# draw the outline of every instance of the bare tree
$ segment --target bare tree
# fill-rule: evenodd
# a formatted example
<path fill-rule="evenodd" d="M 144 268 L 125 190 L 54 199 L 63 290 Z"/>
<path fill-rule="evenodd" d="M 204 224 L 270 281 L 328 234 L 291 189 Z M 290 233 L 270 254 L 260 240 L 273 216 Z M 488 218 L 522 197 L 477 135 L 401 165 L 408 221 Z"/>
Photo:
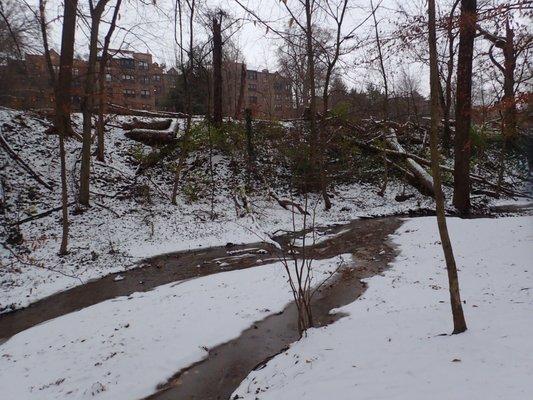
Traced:
<path fill-rule="evenodd" d="M 467 328 L 461 302 L 457 270 L 455 260 L 446 222 L 444 203 L 444 196 L 442 190 L 440 163 L 440 155 L 438 149 L 439 103 L 439 92 L 437 54 L 437 45 L 435 15 L 435 0 L 428 0 L 428 10 L 430 69 L 431 105 L 431 130 L 430 135 L 431 161 L 436 207 L 437 220 L 440 238 L 446 262 L 448 276 L 450 297 L 454 326 L 453 334 L 457 334 L 466 331 Z"/>
<path fill-rule="evenodd" d="M 222 86 L 223 82 L 222 71 L 222 35 L 221 31 L 222 13 L 220 12 L 212 18 L 213 42 L 213 82 L 214 86 L 213 91 L 213 122 L 216 127 L 220 127 L 222 124 Z"/>
<path fill-rule="evenodd" d="M 83 99 L 81 105 L 83 118 L 82 151 L 80 174 L 80 180 L 78 200 L 81 205 L 89 206 L 90 190 L 91 147 L 92 139 L 92 119 L 94 104 L 96 80 L 96 68 L 98 48 L 99 29 L 103 13 L 109 0 L 99 0 L 95 5 L 93 0 L 89 0 L 89 9 L 91 21 L 90 26 L 89 55 L 86 72 Z"/>
<path fill-rule="evenodd" d="M 180 56 L 180 67 L 183 81 L 183 85 L 186 99 L 187 118 L 185 132 L 182 143 L 180 156 L 176 168 L 173 187 L 171 197 L 171 203 L 176 205 L 176 200 L 181 173 L 188 154 L 188 148 L 189 138 L 192 120 L 192 101 L 190 85 L 194 68 L 195 61 L 194 56 L 194 25 L 195 9 L 196 5 L 195 0 L 186 0 L 188 11 L 188 27 L 189 41 L 187 49 L 184 47 L 183 6 L 180 0 L 176 0 L 175 8 L 175 41 L 179 48 Z M 185 62 L 184 52 L 187 54 L 187 62 Z M 179 31 L 179 40 L 176 32 Z"/>
<path fill-rule="evenodd" d="M 242 107 L 243 109 L 245 91 L 247 75 L 246 64 L 243 63 L 241 66 L 240 77 L 239 94 L 235 111 L 235 116 L 234 114 L 235 119 L 240 119 L 242 114 Z"/>
<path fill-rule="evenodd" d="M 471 147 L 470 136 L 472 103 L 471 98 L 473 49 L 476 32 L 477 8 L 477 0 L 461 0 L 461 13 L 459 23 L 459 49 L 457 71 L 456 112 L 455 154 L 454 167 L 454 190 L 453 203 L 459 212 L 464 215 L 470 213 L 470 192 L 471 188 L 470 177 L 470 169 Z"/>
<path fill-rule="evenodd" d="M 48 44 L 47 23 L 46 18 L 46 0 L 39 0 L 39 20 L 45 53 L 46 64 L 48 69 L 51 84 L 54 90 L 56 100 L 55 103 L 55 127 L 58 133 L 59 139 L 60 160 L 61 166 L 62 228 L 62 237 L 59 254 L 63 255 L 67 253 L 68 249 L 69 222 L 68 219 L 68 197 L 66 165 L 65 138 L 71 130 L 70 119 L 70 94 L 72 79 L 72 67 L 74 55 L 74 50 L 77 4 L 77 0 L 65 0 L 62 30 L 61 49 L 59 71 L 59 75 L 56 79 L 56 77 L 50 54 L 50 50 Z"/>
<path fill-rule="evenodd" d="M 389 94 L 388 81 L 386 72 L 384 64 L 384 59 L 382 49 L 381 41 L 379 32 L 378 23 L 376 16 L 376 11 L 379 6 L 379 4 L 375 9 L 372 0 L 370 0 L 370 4 L 372 9 L 372 15 L 374 23 L 374 28 L 376 44 L 377 49 L 378 53 L 378 58 L 380 67 L 380 71 L 382 76 L 384 88 L 383 111 L 384 118 L 388 120 L 389 114 Z"/>
<path fill-rule="evenodd" d="M 446 73 L 444 81 L 444 91 L 441 90 L 442 95 L 443 121 L 444 122 L 442 139 L 444 151 L 448 154 L 451 144 L 451 123 L 450 125 L 452 98 L 452 80 L 454 69 L 454 63 L 456 51 L 455 48 L 455 43 L 456 33 L 454 29 L 455 13 L 460 0 L 455 0 L 445 22 L 444 21 L 448 45 L 448 57 L 446 65 Z"/>
<path fill-rule="evenodd" d="M 97 159 L 102 162 L 105 162 L 104 155 L 105 146 L 104 133 L 104 126 L 105 94 L 105 72 L 109 57 L 109 47 L 112 36 L 115 30 L 121 4 L 122 0 L 116 0 L 116 1 L 112 17 L 108 31 L 104 39 L 104 43 L 102 48 L 99 62 L 98 81 L 99 98 L 98 105 L 97 136 Z"/>

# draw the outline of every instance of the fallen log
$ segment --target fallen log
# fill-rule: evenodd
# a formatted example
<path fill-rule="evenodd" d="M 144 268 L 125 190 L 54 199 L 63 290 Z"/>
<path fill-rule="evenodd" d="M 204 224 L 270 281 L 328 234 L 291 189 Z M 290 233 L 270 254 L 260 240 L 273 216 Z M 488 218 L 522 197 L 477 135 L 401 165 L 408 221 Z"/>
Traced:
<path fill-rule="evenodd" d="M 54 208 L 45 211 L 41 213 L 36 214 L 21 220 L 11 223 L 11 226 L 17 226 L 25 223 L 43 218 L 53 213 L 62 209 L 62 205 Z M 73 201 L 67 204 L 67 208 L 75 204 L 77 202 Z"/>
<path fill-rule="evenodd" d="M 271 197 L 283 208 L 293 213 L 296 211 L 293 209 L 297 209 L 300 214 L 305 215 L 310 215 L 301 205 L 294 202 L 290 200 L 285 199 L 281 199 L 275 195 L 274 191 L 269 191 L 269 196 Z"/>
<path fill-rule="evenodd" d="M 171 124 L 172 120 L 167 118 L 162 120 L 142 121 L 134 117 L 132 121 L 123 123 L 121 127 L 124 130 L 142 129 L 159 130 L 165 130 L 169 128 Z"/>
<path fill-rule="evenodd" d="M 125 136 L 130 139 L 137 141 L 150 146 L 154 145 L 158 145 L 171 144 L 177 140 L 177 134 L 179 127 L 179 123 L 178 119 L 171 119 L 167 121 L 168 127 L 165 129 L 160 130 L 156 129 L 147 129 L 143 128 L 135 129 L 125 132 Z"/>
<path fill-rule="evenodd" d="M 414 177 L 413 183 L 419 190 L 422 194 L 434 196 L 433 178 L 420 164 L 411 157 L 405 155 L 406 169 L 410 171 Z M 388 146 L 399 154 L 406 154 L 407 153 L 398 141 L 395 131 L 390 128 L 389 134 L 384 136 L 383 139 L 387 146 Z"/>
<path fill-rule="evenodd" d="M 18 163 L 24 170 L 38 182 L 48 189 L 52 191 L 52 185 L 44 180 L 39 174 L 35 171 L 11 148 L 0 131 L 0 145 L 12 159 Z"/>
<path fill-rule="evenodd" d="M 389 156 L 393 157 L 410 158 L 425 166 L 431 166 L 431 161 L 412 153 L 405 152 L 401 152 L 376 146 L 357 140 L 352 140 L 356 145 L 362 148 L 379 153 L 385 153 Z M 471 173 L 470 177 L 472 181 L 488 186 L 494 189 L 499 189 L 508 196 L 515 197 L 519 197 L 532 198 L 532 196 L 526 193 L 514 190 L 505 186 L 500 186 L 496 183 L 494 183 L 476 174 Z M 452 173 L 454 172 L 453 168 L 448 167 L 444 165 L 440 165 L 441 170 Z M 394 164 L 396 168 L 399 165 Z"/>

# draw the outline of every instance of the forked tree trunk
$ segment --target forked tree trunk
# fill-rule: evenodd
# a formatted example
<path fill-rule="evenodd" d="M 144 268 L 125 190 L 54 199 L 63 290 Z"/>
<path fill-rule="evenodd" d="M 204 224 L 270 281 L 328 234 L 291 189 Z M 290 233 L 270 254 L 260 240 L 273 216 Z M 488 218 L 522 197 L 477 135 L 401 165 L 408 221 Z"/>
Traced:
<path fill-rule="evenodd" d="M 94 99 L 96 80 L 95 74 L 97 57 L 98 36 L 101 17 L 105 9 L 105 6 L 109 0 L 100 0 L 97 4 L 91 11 L 91 27 L 89 47 L 89 57 L 87 66 L 84 95 L 82 103 L 83 126 L 82 143 L 82 152 L 80 174 L 80 182 L 78 200 L 81 205 L 89 206 L 90 190 L 91 147 L 92 135 L 92 119 L 94 104 Z"/>
<path fill-rule="evenodd" d="M 455 260 L 446 222 L 444 203 L 444 198 L 442 190 L 440 166 L 439 165 L 440 155 L 438 149 L 438 131 L 439 115 L 438 82 L 437 51 L 436 40 L 435 11 L 435 0 L 428 0 L 429 27 L 430 76 L 431 98 L 431 130 L 430 134 L 431 162 L 433 177 L 436 207 L 437 220 L 440 238 L 446 262 L 449 285 L 449 290 L 454 327 L 453 334 L 457 334 L 466 331 L 467 329 L 461 302 L 457 270 Z"/>
<path fill-rule="evenodd" d="M 461 0 L 461 12 L 459 24 L 460 33 L 459 42 L 459 49 L 457 70 L 456 115 L 455 150 L 454 171 L 454 188 L 453 203 L 459 212 L 464 215 L 470 213 L 470 195 L 471 185 L 469 176 L 470 170 L 471 146 L 470 136 L 471 122 L 471 98 L 472 74 L 473 46 L 476 32 L 477 4 L 477 0 Z"/>
<path fill-rule="evenodd" d="M 99 64 L 98 86 L 99 94 L 97 129 L 97 160 L 104 162 L 105 144 L 104 133 L 104 117 L 106 93 L 105 92 L 105 83 L 106 69 L 108 58 L 108 51 L 111 38 L 115 29 L 122 0 L 117 0 L 115 6 L 110 26 L 104 40 L 104 44 Z"/>

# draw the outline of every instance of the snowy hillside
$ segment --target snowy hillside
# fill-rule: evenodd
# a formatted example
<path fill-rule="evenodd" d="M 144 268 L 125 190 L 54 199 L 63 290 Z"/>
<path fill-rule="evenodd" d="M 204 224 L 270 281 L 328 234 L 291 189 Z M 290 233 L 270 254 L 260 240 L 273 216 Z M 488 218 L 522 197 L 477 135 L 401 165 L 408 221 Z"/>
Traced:
<path fill-rule="evenodd" d="M 2 274 L 0 285 L 0 311 L 4 312 L 21 307 L 51 294 L 112 272 L 121 271 L 132 267 L 145 257 L 172 251 L 232 243 L 256 242 L 261 235 L 285 229 L 292 230 L 292 215 L 267 196 L 266 189 L 252 194 L 254 221 L 249 217 L 240 218 L 236 215 L 233 196 L 239 190 L 231 180 L 227 179 L 230 159 L 216 155 L 215 171 L 216 175 L 214 210 L 217 216 L 216 220 L 210 221 L 210 200 L 201 194 L 196 186 L 186 187 L 179 193 L 177 206 L 171 205 L 169 198 L 172 189 L 173 175 L 170 169 L 154 168 L 139 173 L 138 154 L 149 154 L 149 148 L 126 138 L 120 124 L 128 117 L 118 117 L 111 121 L 111 128 L 106 136 L 106 163 L 93 162 L 91 181 L 92 207 L 82 213 L 77 210 L 75 203 L 77 190 L 81 144 L 73 139 L 67 141 L 70 207 L 70 253 L 64 257 L 57 257 L 61 234 L 60 211 L 55 211 L 46 217 L 19 224 L 23 239 L 20 244 L 8 244 L 10 236 L 14 234 L 13 224 L 46 211 L 60 206 L 60 183 L 58 137 L 45 132 L 51 123 L 34 114 L 0 108 L 0 125 L 2 133 L 12 149 L 46 181 L 53 185 L 50 191 L 38 183 L 4 152 L 0 152 L 1 178 L 5 190 L 6 206 L 0 218 L 4 227 L 0 259 Z M 405 185 L 392 181 L 384 197 L 377 196 L 378 188 L 365 183 L 337 186 L 332 210 L 326 213 L 313 197 L 310 207 L 316 210 L 316 225 L 324 225 L 348 221 L 362 215 L 375 215 L 397 213 L 431 207 L 432 200 L 418 195 L 404 202 L 394 201 L 395 196 L 403 192 Z M 191 155 L 189 164 L 191 169 L 202 160 L 202 154 Z M 78 128 L 81 120 L 79 115 L 74 115 L 73 119 Z M 280 189 L 279 195 L 285 195 L 284 189 Z"/>

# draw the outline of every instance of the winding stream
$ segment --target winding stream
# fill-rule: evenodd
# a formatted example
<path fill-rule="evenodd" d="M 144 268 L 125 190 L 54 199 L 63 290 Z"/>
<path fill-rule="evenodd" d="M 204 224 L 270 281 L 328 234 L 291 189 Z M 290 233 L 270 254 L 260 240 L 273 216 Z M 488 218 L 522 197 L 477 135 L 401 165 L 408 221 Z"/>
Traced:
<path fill-rule="evenodd" d="M 230 245 L 166 254 L 145 260 L 138 268 L 109 275 L 51 296 L 20 310 L 0 316 L 0 343 L 15 334 L 45 321 L 118 296 L 126 296 L 135 292 L 147 291 L 164 284 L 233 270 L 256 267 L 277 261 L 278 250 L 269 244 L 259 242 L 243 245 Z M 255 323 L 238 337 L 226 343 L 210 349 L 206 358 L 183 370 L 179 371 L 168 382 L 157 389 L 148 399 L 227 399 L 249 372 L 266 360 L 282 351 L 299 338 L 296 322 L 296 307 L 291 302 L 280 312 Z M 317 228 L 319 239 L 316 244 L 306 249 L 308 256 L 317 259 L 325 259 L 348 253 L 353 254 L 353 260 L 324 285 L 314 298 L 313 309 L 316 326 L 325 326 L 342 317 L 341 313 L 330 315 L 330 310 L 351 303 L 361 295 L 366 287 L 360 280 L 382 272 L 396 255 L 394 247 L 386 240 L 401 224 L 401 220 L 395 216 L 369 219 L 359 219 L 346 224 Z M 287 234 L 275 238 L 284 248 L 294 242 L 294 235 Z M 119 274 L 123 279 L 115 280 Z"/>

